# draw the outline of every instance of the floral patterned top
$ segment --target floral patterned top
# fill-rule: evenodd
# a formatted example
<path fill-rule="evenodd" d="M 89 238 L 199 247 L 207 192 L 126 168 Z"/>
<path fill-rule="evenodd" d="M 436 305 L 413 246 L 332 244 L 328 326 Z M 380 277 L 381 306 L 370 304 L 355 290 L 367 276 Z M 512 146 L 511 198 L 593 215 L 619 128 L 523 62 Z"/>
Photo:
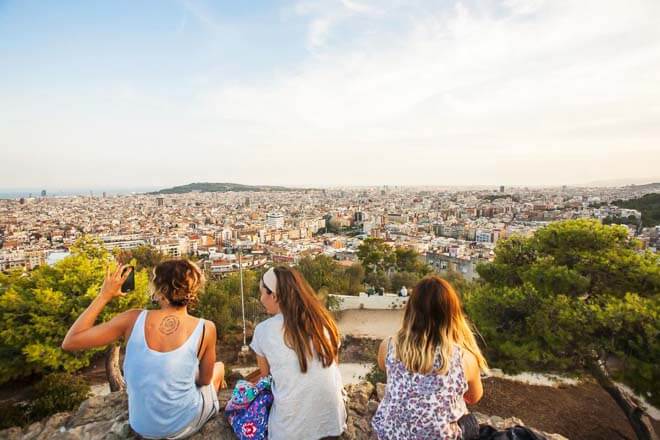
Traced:
<path fill-rule="evenodd" d="M 442 375 L 432 373 L 426 374 L 410 372 L 395 356 L 395 349 L 390 338 L 386 358 L 387 383 L 384 396 L 372 420 L 374 430 L 380 440 L 417 440 L 430 439 L 455 440 L 461 438 L 461 431 L 456 421 L 468 412 L 463 396 L 469 387 L 463 370 L 461 349 L 457 346 L 454 350 L 447 373 Z M 438 347 L 433 368 L 439 369 L 441 365 L 441 353 Z"/>

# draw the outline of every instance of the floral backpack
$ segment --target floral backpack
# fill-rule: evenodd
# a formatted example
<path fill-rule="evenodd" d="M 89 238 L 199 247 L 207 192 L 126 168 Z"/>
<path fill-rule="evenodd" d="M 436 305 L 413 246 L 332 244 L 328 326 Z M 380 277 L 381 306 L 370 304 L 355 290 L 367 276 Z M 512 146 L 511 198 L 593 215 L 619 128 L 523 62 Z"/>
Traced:
<path fill-rule="evenodd" d="M 272 379 L 270 375 L 260 379 L 255 385 L 245 380 L 239 380 L 233 390 L 231 399 L 227 402 L 225 413 L 232 428 L 239 440 L 260 440 L 268 438 L 267 428 L 270 408 L 273 402 L 273 395 L 271 391 L 271 383 Z"/>

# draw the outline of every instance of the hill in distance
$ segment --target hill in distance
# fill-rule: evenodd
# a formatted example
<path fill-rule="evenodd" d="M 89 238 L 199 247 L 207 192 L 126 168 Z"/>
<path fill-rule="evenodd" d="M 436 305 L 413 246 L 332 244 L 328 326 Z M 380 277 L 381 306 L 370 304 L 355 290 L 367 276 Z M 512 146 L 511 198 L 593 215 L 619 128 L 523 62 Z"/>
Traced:
<path fill-rule="evenodd" d="M 658 193 L 653 193 L 647 194 L 642 197 L 637 199 L 612 201 L 612 204 L 617 206 L 620 208 L 635 209 L 641 212 L 642 216 L 642 224 L 646 227 L 652 227 L 660 224 L 660 192 Z"/>
<path fill-rule="evenodd" d="M 259 185 L 255 186 L 231 183 L 220 183 L 205 182 L 201 183 L 194 183 L 163 189 L 153 192 L 147 193 L 152 195 L 163 194 L 181 194 L 193 192 L 228 192 L 233 191 L 237 192 L 242 191 L 248 192 L 267 191 L 287 191 L 300 190 L 305 188 L 296 188 L 296 189 L 279 186 L 267 186 Z"/>

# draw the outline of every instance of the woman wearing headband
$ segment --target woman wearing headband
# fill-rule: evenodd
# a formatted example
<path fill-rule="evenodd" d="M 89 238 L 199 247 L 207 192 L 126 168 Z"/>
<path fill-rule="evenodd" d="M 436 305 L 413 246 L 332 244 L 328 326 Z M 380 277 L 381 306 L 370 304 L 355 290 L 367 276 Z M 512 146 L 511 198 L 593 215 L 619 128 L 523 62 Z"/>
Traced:
<path fill-rule="evenodd" d="M 262 376 L 271 374 L 273 379 L 272 389 L 274 400 L 269 419 L 268 432 L 270 440 L 287 439 L 315 440 L 340 435 L 346 426 L 346 412 L 342 395 L 343 386 L 337 363 L 340 343 L 337 326 L 329 313 L 317 299 L 312 288 L 297 270 L 286 267 L 270 268 L 263 276 L 260 283 L 261 301 L 267 312 L 274 316 L 256 326 L 250 346 L 257 356 L 257 360 Z"/>

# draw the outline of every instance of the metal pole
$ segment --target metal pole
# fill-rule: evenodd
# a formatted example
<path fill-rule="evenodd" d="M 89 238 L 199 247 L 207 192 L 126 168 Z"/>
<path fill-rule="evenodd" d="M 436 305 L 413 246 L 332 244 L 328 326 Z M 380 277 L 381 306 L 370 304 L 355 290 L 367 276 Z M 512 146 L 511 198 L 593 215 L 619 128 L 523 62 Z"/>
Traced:
<path fill-rule="evenodd" d="M 240 283 L 240 288 L 242 308 L 243 333 L 243 347 L 247 347 L 246 338 L 246 323 L 245 316 L 244 293 L 243 277 L 242 262 L 241 255 L 242 253 L 241 246 L 239 243 L 238 248 L 239 269 Z"/>

